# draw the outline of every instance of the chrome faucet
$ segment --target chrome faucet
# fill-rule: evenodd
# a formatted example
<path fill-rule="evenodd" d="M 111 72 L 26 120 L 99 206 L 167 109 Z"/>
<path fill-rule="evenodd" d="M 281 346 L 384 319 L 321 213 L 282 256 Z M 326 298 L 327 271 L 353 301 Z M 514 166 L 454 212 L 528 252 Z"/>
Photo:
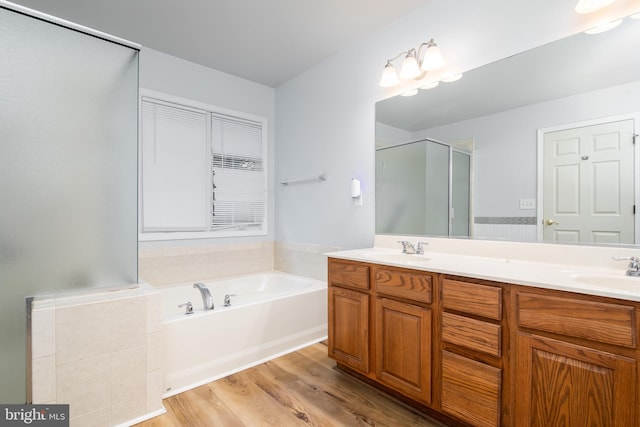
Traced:
<path fill-rule="evenodd" d="M 401 243 L 403 247 L 402 253 L 407 254 L 415 254 L 416 252 L 415 246 L 410 242 L 409 241 L 401 240 L 403 241 L 398 241 L 398 243 Z"/>
<path fill-rule="evenodd" d="M 626 260 L 630 261 L 628 265 L 628 268 L 626 274 L 629 276 L 640 277 L 640 260 L 638 257 L 632 256 L 630 257 L 611 257 L 615 260 Z"/>
<path fill-rule="evenodd" d="M 204 284 L 200 283 L 196 283 L 192 286 L 195 288 L 198 288 L 201 294 L 203 302 L 204 308 L 204 310 L 213 310 L 214 308 L 214 304 L 212 296 L 209 290 Z"/>
<path fill-rule="evenodd" d="M 231 297 L 233 297 L 238 296 L 235 294 L 226 294 L 224 298 L 224 306 L 226 307 L 231 306 Z"/>
<path fill-rule="evenodd" d="M 423 255 L 425 251 L 424 246 L 429 245 L 429 243 L 427 242 L 421 242 L 423 241 L 417 243 L 417 245 L 416 254 L 421 255 Z"/>
<path fill-rule="evenodd" d="M 185 307 L 185 314 L 190 315 L 188 314 L 193 314 L 193 306 L 191 302 L 189 300 L 188 302 L 181 304 L 178 305 L 179 308 Z"/>

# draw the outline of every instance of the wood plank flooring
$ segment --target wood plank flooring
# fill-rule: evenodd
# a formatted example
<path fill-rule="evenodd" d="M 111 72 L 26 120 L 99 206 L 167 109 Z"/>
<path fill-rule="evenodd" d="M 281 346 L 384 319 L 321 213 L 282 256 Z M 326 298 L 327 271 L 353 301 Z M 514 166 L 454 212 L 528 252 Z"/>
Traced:
<path fill-rule="evenodd" d="M 327 357 L 327 344 L 319 343 L 300 350 L 213 382 L 163 400 L 167 413 L 137 425 L 137 427 L 203 427 L 207 426 L 240 427 L 275 426 L 279 427 L 298 426 L 332 427 L 337 426 L 387 426 L 391 427 L 410 426 L 439 427 L 443 425 L 412 409 L 370 386 L 361 382 L 334 368 L 335 363 Z"/>

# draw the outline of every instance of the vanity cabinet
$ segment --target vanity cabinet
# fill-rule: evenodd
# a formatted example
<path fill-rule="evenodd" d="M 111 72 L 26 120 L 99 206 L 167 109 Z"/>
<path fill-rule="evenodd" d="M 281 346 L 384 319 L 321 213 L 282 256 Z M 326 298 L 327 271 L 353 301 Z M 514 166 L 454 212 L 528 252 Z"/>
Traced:
<path fill-rule="evenodd" d="M 637 332 L 636 309 L 633 304 L 622 301 L 585 297 L 553 291 L 543 291 L 517 287 L 515 295 L 517 332 L 516 351 L 515 426 L 520 427 L 550 426 L 554 425 L 607 427 L 638 426 L 638 411 Z"/>
<path fill-rule="evenodd" d="M 638 339 L 640 303 L 622 300 L 544 289 L 363 262 L 329 258 L 329 356 L 336 360 L 338 367 L 387 391 L 446 422 L 479 427 L 507 427 L 588 426 L 597 427 L 638 426 L 640 406 L 638 362 L 640 358 Z"/>
<path fill-rule="evenodd" d="M 443 276 L 441 303 L 442 307 L 441 394 L 441 409 L 445 413 L 476 426 L 487 427 L 497 427 L 501 425 L 502 392 L 503 380 L 503 345 L 506 340 L 503 336 L 505 332 L 503 309 L 503 287 L 499 284 L 449 276 Z"/>

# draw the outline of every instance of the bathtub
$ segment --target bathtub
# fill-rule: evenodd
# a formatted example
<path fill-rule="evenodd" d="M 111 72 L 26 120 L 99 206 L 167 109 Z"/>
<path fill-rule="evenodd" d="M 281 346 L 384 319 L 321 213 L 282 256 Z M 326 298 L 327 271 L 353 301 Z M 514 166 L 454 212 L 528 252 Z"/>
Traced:
<path fill-rule="evenodd" d="M 205 283 L 214 298 L 214 310 L 205 311 L 199 290 L 193 287 L 193 282 L 164 287 L 160 289 L 163 303 L 162 339 L 164 361 L 164 397 L 171 396 L 322 340 L 327 338 L 327 286 L 326 282 L 275 271 L 232 277 Z M 193 314 L 185 315 L 185 308 L 177 305 L 192 301 Z M 229 307 L 223 306 L 224 296 L 233 294 Z"/>

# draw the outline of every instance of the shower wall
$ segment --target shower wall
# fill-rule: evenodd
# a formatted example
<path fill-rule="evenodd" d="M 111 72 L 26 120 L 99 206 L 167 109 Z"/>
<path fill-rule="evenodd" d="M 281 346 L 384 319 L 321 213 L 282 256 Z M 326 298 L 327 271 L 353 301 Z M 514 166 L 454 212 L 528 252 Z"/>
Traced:
<path fill-rule="evenodd" d="M 24 298 L 30 296 L 127 285 L 137 282 L 137 133 L 138 49 L 49 22 L 45 16 L 36 18 L 24 10 L 17 11 L 0 2 L 0 177 L 0 361 L 0 403 L 23 403 L 28 399 L 26 387 L 26 341 L 27 315 Z"/>

